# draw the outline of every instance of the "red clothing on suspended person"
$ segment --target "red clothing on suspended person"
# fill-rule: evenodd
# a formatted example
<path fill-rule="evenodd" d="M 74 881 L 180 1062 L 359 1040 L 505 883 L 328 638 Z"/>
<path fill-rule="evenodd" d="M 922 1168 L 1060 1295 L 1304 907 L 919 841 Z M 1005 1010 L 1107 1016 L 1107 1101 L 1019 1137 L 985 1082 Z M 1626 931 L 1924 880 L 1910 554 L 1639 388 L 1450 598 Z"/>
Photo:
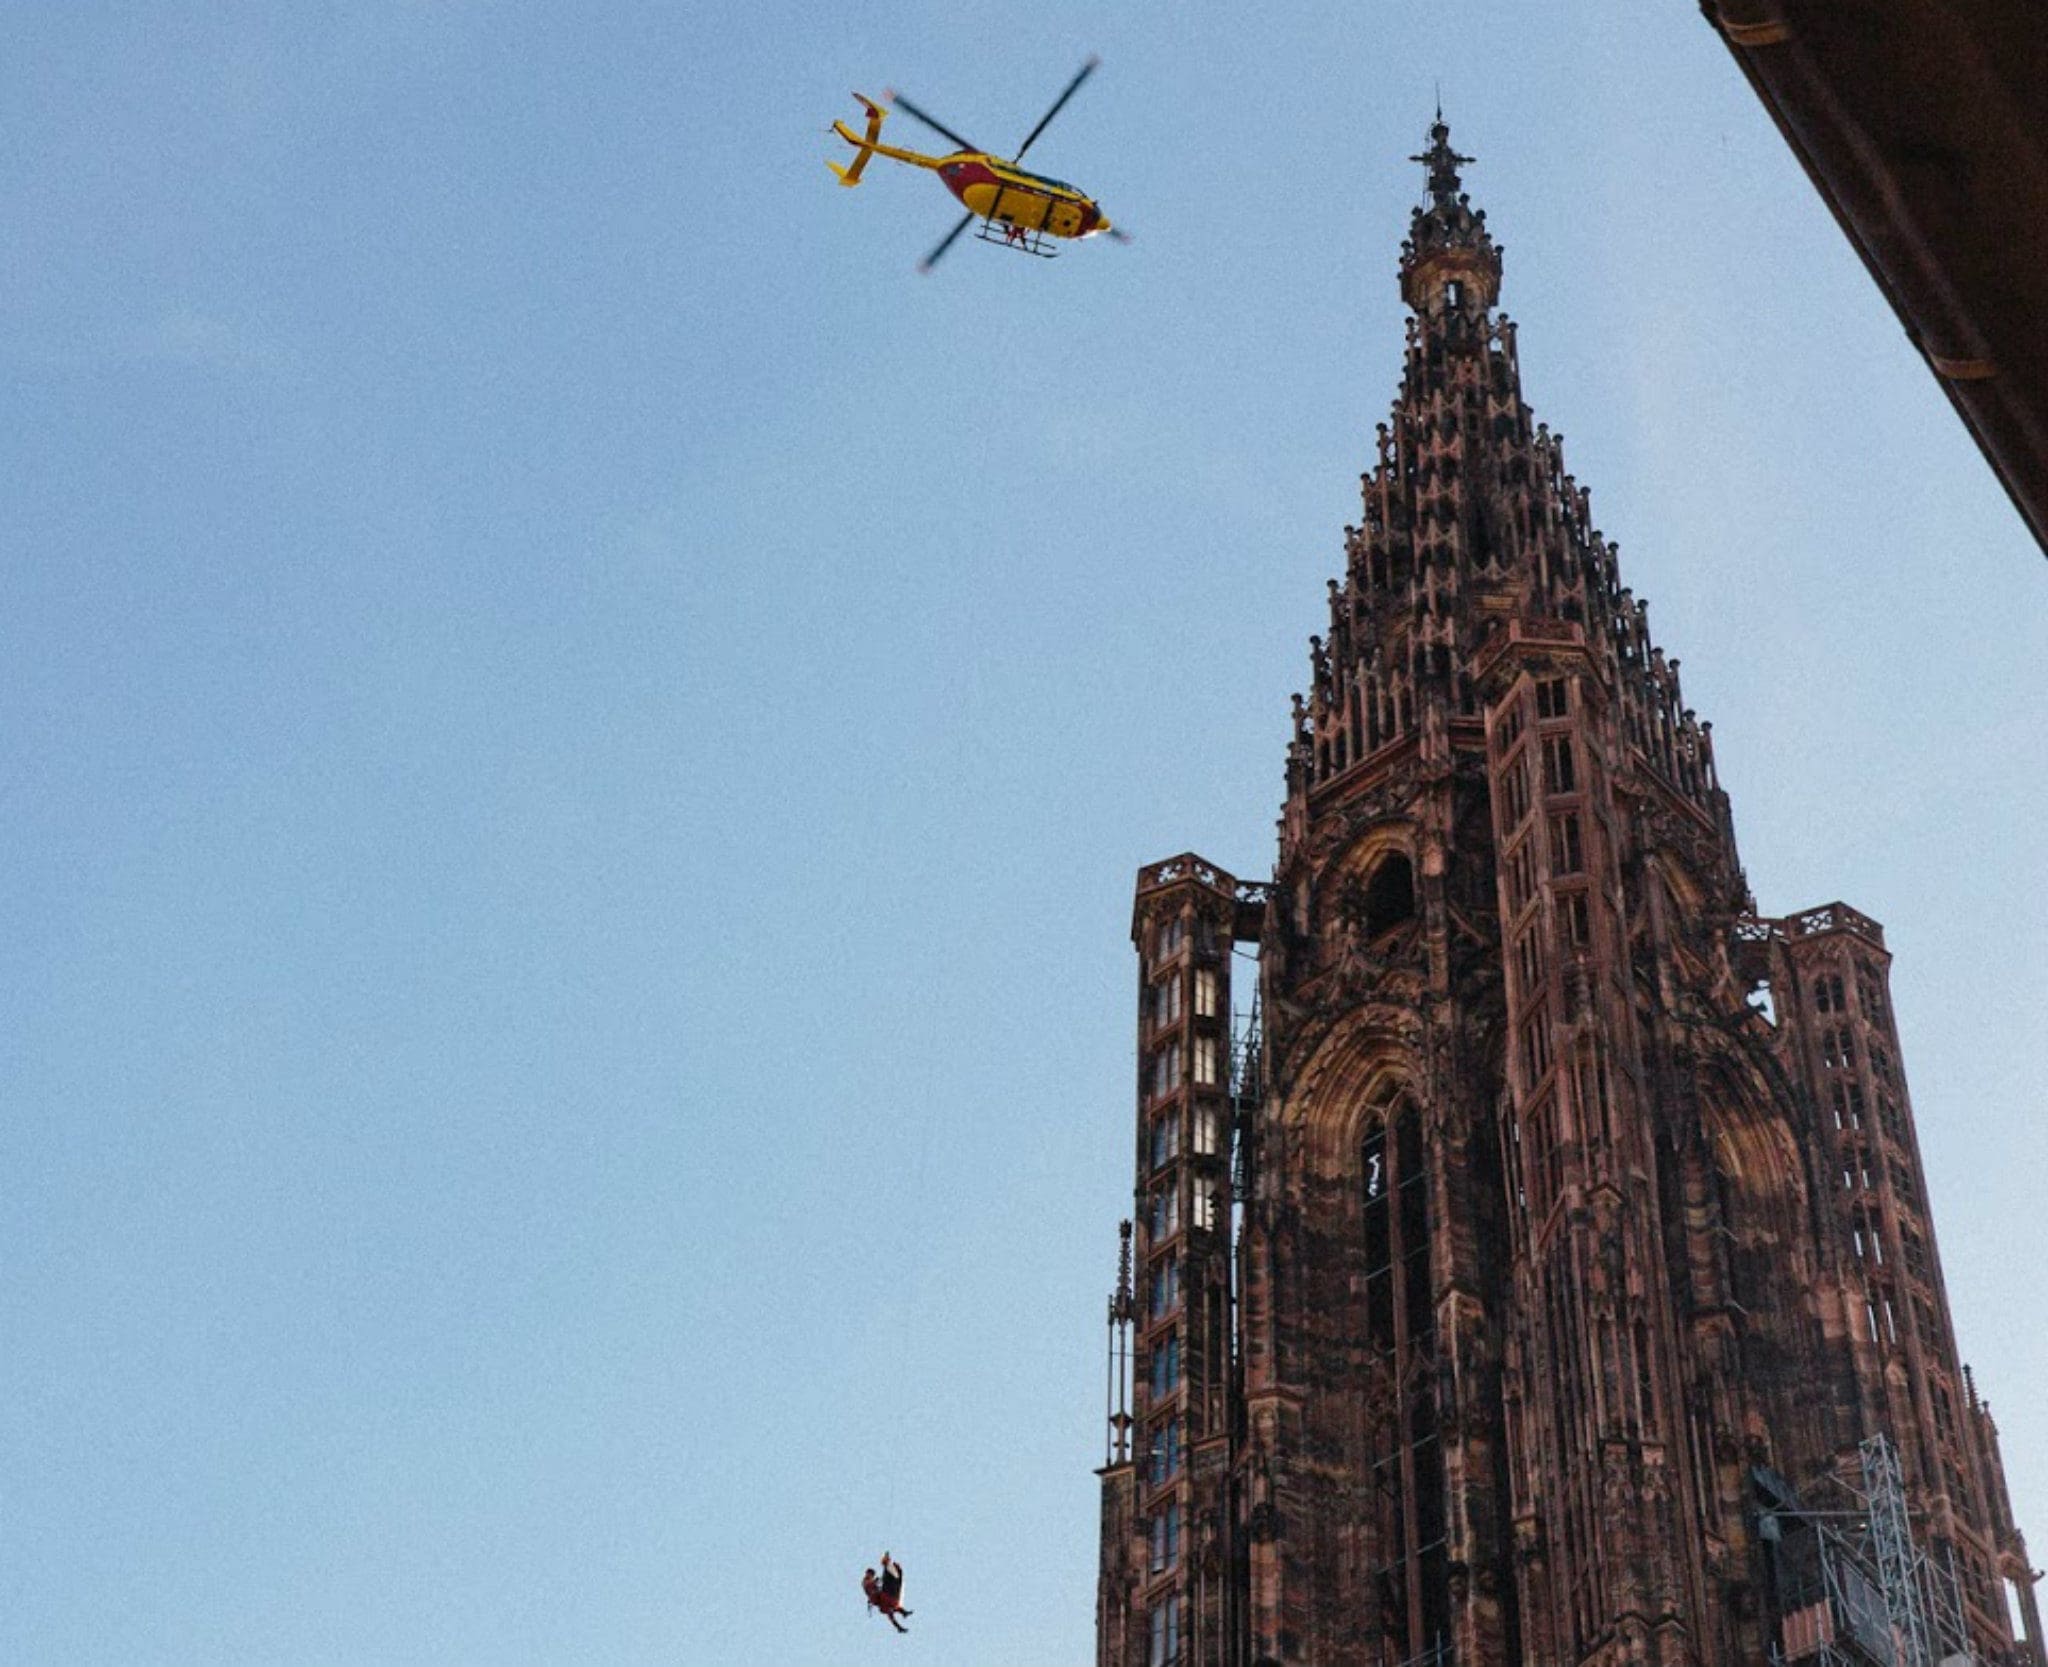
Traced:
<path fill-rule="evenodd" d="M 911 1612 L 902 1607 L 899 1596 L 901 1581 L 900 1572 L 894 1572 L 894 1578 L 885 1582 L 877 1580 L 871 1568 L 863 1575 L 862 1588 L 870 1609 L 880 1611 L 897 1632 L 907 1632 L 898 1616 L 908 1616 Z"/>

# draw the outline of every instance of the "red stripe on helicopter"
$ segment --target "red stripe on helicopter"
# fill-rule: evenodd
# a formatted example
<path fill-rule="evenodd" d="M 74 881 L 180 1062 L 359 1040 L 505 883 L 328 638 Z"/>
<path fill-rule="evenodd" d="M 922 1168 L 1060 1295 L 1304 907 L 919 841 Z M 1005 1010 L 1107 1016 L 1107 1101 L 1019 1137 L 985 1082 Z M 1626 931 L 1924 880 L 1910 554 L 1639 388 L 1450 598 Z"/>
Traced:
<path fill-rule="evenodd" d="M 947 163 L 940 171 L 942 181 L 951 193 L 964 202 L 964 193 L 971 187 L 984 184 L 1001 185 L 1000 178 L 990 167 L 978 162 Z"/>

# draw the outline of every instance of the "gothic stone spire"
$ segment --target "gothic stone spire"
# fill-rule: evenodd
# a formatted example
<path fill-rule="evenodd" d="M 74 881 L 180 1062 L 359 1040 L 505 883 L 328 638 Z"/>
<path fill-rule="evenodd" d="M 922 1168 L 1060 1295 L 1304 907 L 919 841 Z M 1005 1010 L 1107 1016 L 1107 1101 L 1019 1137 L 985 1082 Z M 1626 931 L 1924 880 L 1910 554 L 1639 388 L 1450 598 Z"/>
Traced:
<path fill-rule="evenodd" d="M 1296 707 L 1282 864 L 1309 833 L 1311 796 L 1397 741 L 1429 735 L 1441 746 L 1446 724 L 1474 723 L 1481 714 L 1481 667 L 1508 631 L 1577 634 L 1614 691 L 1623 727 L 1647 765 L 1722 836 L 1716 891 L 1741 890 L 1725 796 L 1716 781 L 1709 729 L 1684 704 L 1676 666 L 1650 641 L 1646 605 L 1621 585 L 1615 546 L 1596 528 L 1588 492 L 1565 470 L 1561 439 L 1537 421 L 1523 397 L 1514 323 L 1495 308 L 1501 252 L 1460 187 L 1461 156 L 1439 115 L 1422 155 L 1429 195 L 1415 210 L 1400 264 L 1404 292 L 1413 308 L 1401 385 L 1371 469 L 1362 477 L 1362 521 L 1346 530 L 1344 577 L 1330 584 L 1328 633 L 1312 641 L 1310 686 Z"/>

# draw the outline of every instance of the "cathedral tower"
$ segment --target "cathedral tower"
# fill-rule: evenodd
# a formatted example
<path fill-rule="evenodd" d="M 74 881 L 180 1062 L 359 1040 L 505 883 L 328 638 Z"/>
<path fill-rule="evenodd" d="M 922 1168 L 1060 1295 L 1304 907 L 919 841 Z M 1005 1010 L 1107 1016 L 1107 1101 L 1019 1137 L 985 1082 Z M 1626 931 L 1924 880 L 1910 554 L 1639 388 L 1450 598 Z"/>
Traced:
<path fill-rule="evenodd" d="M 1192 855 L 1141 872 L 1132 933 L 1140 955 L 1134 1264 L 1120 1323 L 1134 1337 L 1127 1440 L 1104 1469 L 1099 1667 L 1557 1667 L 1755 1663 L 1933 1667 L 1947 1655 L 2045 1667 L 2026 1551 L 2007 1505 L 1993 1427 L 1956 1355 L 1890 1010 L 1882 930 L 1841 903 L 1779 920 L 1755 915 L 1711 748 L 1553 437 L 1522 400 L 1514 325 L 1497 310 L 1503 263 L 1439 117 L 1421 157 L 1427 184 L 1399 262 L 1408 318 L 1405 368 L 1294 714 L 1278 860 L 1270 884 L 1248 885 Z M 1258 989 L 1231 999 L 1236 946 L 1257 947 Z M 2008 1581 L 2025 1621 L 2019 1642 L 2006 1621 Z"/>

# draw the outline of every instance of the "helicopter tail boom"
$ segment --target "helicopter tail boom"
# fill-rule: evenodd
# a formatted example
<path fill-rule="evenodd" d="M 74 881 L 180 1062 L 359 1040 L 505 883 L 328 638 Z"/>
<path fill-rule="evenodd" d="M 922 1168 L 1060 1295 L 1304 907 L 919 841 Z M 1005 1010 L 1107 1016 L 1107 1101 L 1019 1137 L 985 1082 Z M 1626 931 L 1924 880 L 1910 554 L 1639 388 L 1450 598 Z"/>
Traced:
<path fill-rule="evenodd" d="M 887 111 L 857 92 L 854 96 L 868 111 L 866 134 L 857 134 L 840 121 L 833 122 L 833 130 L 858 153 L 850 164 L 844 166 L 828 161 L 827 165 L 838 177 L 842 185 L 850 187 L 857 185 L 868 160 L 876 154 L 909 164 L 935 170 L 941 166 L 942 159 L 879 143 L 879 135 Z"/>

